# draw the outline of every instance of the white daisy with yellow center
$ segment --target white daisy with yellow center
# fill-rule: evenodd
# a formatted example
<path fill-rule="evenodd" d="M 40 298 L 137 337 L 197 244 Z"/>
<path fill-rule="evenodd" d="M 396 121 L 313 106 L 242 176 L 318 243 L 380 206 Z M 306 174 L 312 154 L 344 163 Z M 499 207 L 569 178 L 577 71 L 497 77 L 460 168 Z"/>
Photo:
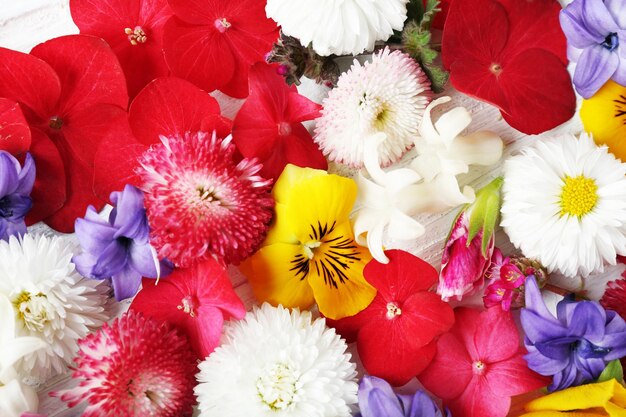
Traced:
<path fill-rule="evenodd" d="M 557 271 L 567 276 L 583 276 L 602 271 L 606 263 L 615 264 L 617 255 L 626 255 L 626 165 L 617 159 L 604 147 L 598 147 L 589 136 L 583 134 L 579 139 L 572 135 L 567 135 L 536 142 L 520 154 L 509 159 L 505 164 L 505 180 L 503 188 L 502 225 L 514 245 L 522 250 L 527 257 L 539 259 L 551 271 Z"/>

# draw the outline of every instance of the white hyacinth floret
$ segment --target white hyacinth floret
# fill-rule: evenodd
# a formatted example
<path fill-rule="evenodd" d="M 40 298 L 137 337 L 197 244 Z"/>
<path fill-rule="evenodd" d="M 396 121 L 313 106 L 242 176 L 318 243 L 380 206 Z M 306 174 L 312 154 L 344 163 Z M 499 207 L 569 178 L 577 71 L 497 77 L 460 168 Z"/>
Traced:
<path fill-rule="evenodd" d="M 227 326 L 222 345 L 199 365 L 198 384 L 195 388 L 201 417 L 241 417 L 245 416 L 266 417 L 347 417 L 351 416 L 351 406 L 357 402 L 356 365 L 350 361 L 351 355 L 346 352 L 346 342 L 337 335 L 333 329 L 328 329 L 323 318 L 313 319 L 311 312 L 274 307 L 266 303 L 248 313 L 244 320 L 233 322 Z"/>

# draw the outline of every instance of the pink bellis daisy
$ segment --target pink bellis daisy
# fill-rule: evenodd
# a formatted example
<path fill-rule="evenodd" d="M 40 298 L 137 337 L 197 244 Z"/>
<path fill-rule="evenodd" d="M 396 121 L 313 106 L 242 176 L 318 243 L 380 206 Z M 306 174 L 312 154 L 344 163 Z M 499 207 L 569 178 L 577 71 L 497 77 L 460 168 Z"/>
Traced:
<path fill-rule="evenodd" d="M 166 257 L 179 266 L 189 266 L 195 262 L 215 256 L 227 263 L 237 263 L 249 256 L 263 240 L 272 216 L 273 200 L 269 192 L 271 182 L 257 175 L 262 166 L 254 159 L 244 159 L 237 163 L 233 160 L 235 149 L 230 136 L 225 139 L 218 138 L 216 134 L 199 132 L 166 138 L 161 136 L 162 144 L 153 147 L 144 153 L 141 162 L 143 169 L 139 174 L 142 180 L 148 217 L 152 230 L 152 242 L 161 256 Z"/>
<path fill-rule="evenodd" d="M 80 349 L 72 376 L 80 382 L 76 388 L 51 393 L 51 396 L 58 397 L 72 408 L 86 400 L 89 404 L 82 417 L 118 417 L 122 416 L 183 417 L 191 416 L 194 403 L 193 388 L 195 384 L 196 362 L 187 340 L 166 324 L 151 320 L 130 311 L 110 325 L 106 324 L 101 330 L 88 336 L 80 341 Z"/>

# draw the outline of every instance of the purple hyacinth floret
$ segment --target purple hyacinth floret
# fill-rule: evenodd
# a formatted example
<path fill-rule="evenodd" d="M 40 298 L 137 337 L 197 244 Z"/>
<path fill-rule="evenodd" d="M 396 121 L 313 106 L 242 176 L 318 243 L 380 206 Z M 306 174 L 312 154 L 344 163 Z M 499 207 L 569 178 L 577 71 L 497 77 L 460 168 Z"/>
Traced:
<path fill-rule="evenodd" d="M 111 193 L 111 201 L 115 205 L 107 220 L 101 217 L 92 205 L 88 208 L 84 218 L 76 220 L 75 231 L 83 252 L 72 259 L 81 275 L 96 279 L 111 279 L 116 299 L 119 301 L 134 296 L 138 291 L 142 277 L 151 278 L 163 277 L 172 271 L 172 264 L 166 260 L 158 261 L 155 250 L 149 243 L 149 227 L 145 209 L 143 193 L 133 186 L 127 184 L 122 192 Z"/>
<path fill-rule="evenodd" d="M 525 300 L 526 306 L 521 313 L 521 321 L 525 334 L 525 344 L 529 353 L 525 356 L 529 368 L 542 375 L 554 377 L 548 389 L 550 392 L 594 381 L 598 378 L 609 362 L 626 356 L 626 323 L 615 311 L 606 311 L 599 303 L 592 301 L 574 301 L 573 297 L 567 297 L 558 303 L 556 318 L 546 307 L 536 281 L 534 277 L 529 277 L 526 282 Z"/>
<path fill-rule="evenodd" d="M 560 22 L 568 43 L 568 57 L 570 61 L 577 63 L 573 81 L 577 91 L 585 98 L 590 98 L 610 79 L 626 87 L 626 0 L 575 0 L 560 12 Z"/>
<path fill-rule="evenodd" d="M 24 220 L 26 215 L 32 207 L 32 201 L 30 195 L 34 184 L 36 173 L 34 161 L 30 154 L 26 154 L 23 168 L 18 160 L 6 151 L 0 151 L 0 238 L 6 240 L 11 236 L 20 236 L 26 233 L 27 229 Z"/>
<path fill-rule="evenodd" d="M 360 413 L 356 417 L 443 417 L 442 412 L 434 401 L 424 392 L 419 390 L 413 395 L 396 395 L 389 383 L 382 379 L 371 376 L 364 376 L 359 386 L 358 395 Z M 446 417 L 451 417 L 449 411 L 446 409 Z"/>

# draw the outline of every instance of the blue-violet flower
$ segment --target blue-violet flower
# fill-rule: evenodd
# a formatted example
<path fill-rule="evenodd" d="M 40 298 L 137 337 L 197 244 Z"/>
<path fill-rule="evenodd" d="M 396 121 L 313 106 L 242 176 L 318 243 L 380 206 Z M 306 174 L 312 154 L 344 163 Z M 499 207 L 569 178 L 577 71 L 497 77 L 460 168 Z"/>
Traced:
<path fill-rule="evenodd" d="M 585 98 L 590 98 L 610 79 L 626 87 L 626 12 L 626 0 L 575 0 L 561 11 L 560 18 L 561 26 L 567 38 L 569 60 L 577 63 L 573 81 L 578 93 Z"/>
<path fill-rule="evenodd" d="M 527 306 L 521 311 L 521 321 L 525 334 L 525 345 L 529 353 L 525 357 L 529 368 L 542 375 L 554 377 L 552 383 L 547 389 L 552 392 L 572 386 L 576 386 L 596 380 L 610 361 L 626 356 L 626 322 L 614 311 L 606 311 L 599 303 L 592 301 L 575 302 L 572 297 L 567 297 L 557 304 L 557 317 L 550 313 L 543 300 L 535 278 L 531 276 L 526 281 L 525 301 Z"/>
<path fill-rule="evenodd" d="M 27 231 L 24 219 L 26 215 L 32 206 L 32 201 L 30 195 L 34 184 L 36 171 L 34 161 L 30 154 L 26 154 L 23 168 L 17 159 L 9 153 L 5 151 L 0 151 L 0 239 L 8 240 L 11 235 L 23 235 Z"/>
<path fill-rule="evenodd" d="M 414 395 L 396 395 L 389 383 L 382 379 L 371 376 L 364 376 L 359 386 L 358 392 L 358 396 L 360 412 L 356 417 L 443 417 L 442 412 L 431 398 L 424 392 L 420 390 L 416 391 Z M 450 412 L 446 410 L 446 417 L 450 417 Z"/>
<path fill-rule="evenodd" d="M 88 207 L 85 217 L 76 220 L 75 228 L 78 239 L 83 251 L 73 259 L 79 273 L 87 277 L 97 279 L 111 278 L 115 296 L 118 301 L 134 296 L 138 291 L 142 277 L 157 278 L 169 274 L 173 268 L 168 260 L 158 261 L 156 252 L 149 242 L 149 227 L 145 209 L 143 192 L 127 184 L 122 192 L 112 192 L 111 200 L 115 206 L 109 216 L 108 221 L 99 216 L 94 207 Z"/>

